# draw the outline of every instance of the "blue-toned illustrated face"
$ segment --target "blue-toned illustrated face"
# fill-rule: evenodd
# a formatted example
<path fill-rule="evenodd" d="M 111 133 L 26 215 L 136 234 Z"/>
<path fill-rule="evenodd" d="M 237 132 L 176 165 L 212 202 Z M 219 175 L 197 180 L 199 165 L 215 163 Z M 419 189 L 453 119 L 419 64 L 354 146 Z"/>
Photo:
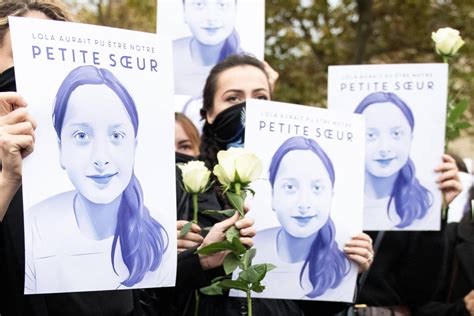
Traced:
<path fill-rule="evenodd" d="M 309 150 L 295 150 L 286 154 L 281 161 L 274 181 L 273 190 L 272 206 L 282 226 L 290 235 L 300 238 L 305 238 L 317 233 L 320 229 L 327 221 L 330 213 L 332 197 L 332 185 L 329 175 L 320 158 L 313 152 Z"/>
<path fill-rule="evenodd" d="M 234 27 L 236 11 L 236 0 L 184 0 L 184 19 L 194 37 L 203 45 L 216 45 L 224 41 L 231 33 Z"/>
<path fill-rule="evenodd" d="M 104 85 L 84 85 L 75 89 L 70 96 L 61 133 L 60 148 L 60 157 L 61 165 L 66 171 L 71 181 L 78 191 L 91 202 L 99 204 L 107 204 L 119 197 L 130 181 L 133 171 L 136 143 L 134 129 L 129 116 L 123 104 L 119 98 L 111 89 Z"/>
<path fill-rule="evenodd" d="M 405 164 L 409 158 L 412 136 L 411 128 L 406 118 L 400 109 L 391 103 L 388 102 L 384 103 L 380 103 L 368 106 L 363 113 L 366 119 L 366 159 L 365 163 L 367 172 L 376 177 L 388 177 L 397 173 Z"/>

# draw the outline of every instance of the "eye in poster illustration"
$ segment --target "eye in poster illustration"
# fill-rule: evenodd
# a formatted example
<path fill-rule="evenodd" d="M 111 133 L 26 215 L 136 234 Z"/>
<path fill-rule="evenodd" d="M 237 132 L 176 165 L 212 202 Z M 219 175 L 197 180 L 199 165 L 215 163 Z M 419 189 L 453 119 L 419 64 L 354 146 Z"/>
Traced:
<path fill-rule="evenodd" d="M 250 211 L 247 216 L 254 218 L 257 233 L 253 241 L 258 252 L 252 264 L 273 263 L 277 268 L 267 273 L 263 282 L 266 288 L 262 293 L 252 293 L 256 297 L 307 300 L 352 301 L 357 275 L 357 267 L 343 252 L 343 245 L 362 230 L 364 143 L 364 121 L 360 115 L 333 113 L 324 109 L 276 102 L 248 99 L 246 108 L 245 148 L 255 153 L 262 161 L 264 172 L 261 179 L 252 184 L 256 194 L 250 202 Z M 244 293 L 232 291 L 232 295 L 240 296 Z"/>
<path fill-rule="evenodd" d="M 25 216 L 25 294 L 89 291 L 168 286 L 175 284 L 176 264 L 174 165 L 174 123 L 172 103 L 171 43 L 150 34 L 81 24 L 11 17 L 10 21 L 18 91 L 29 102 L 28 111 L 37 121 L 35 152 L 23 163 L 23 192 Z"/>
<path fill-rule="evenodd" d="M 440 225 L 442 196 L 437 186 L 436 180 L 439 175 L 433 170 L 441 163 L 444 145 L 447 91 L 447 64 L 398 64 L 388 65 L 329 66 L 328 93 L 328 107 L 333 110 L 360 113 L 366 117 L 365 196 L 364 213 L 364 230 L 440 230 Z"/>
<path fill-rule="evenodd" d="M 199 111 L 202 105 L 202 91 L 207 77 L 213 66 L 230 55 L 244 52 L 252 54 L 258 58 L 263 60 L 265 37 L 265 0 L 159 0 L 157 8 L 157 35 L 171 37 L 173 41 L 173 53 L 175 88 L 176 99 L 175 110 L 183 113 L 190 117 L 197 126 L 201 126 Z"/>

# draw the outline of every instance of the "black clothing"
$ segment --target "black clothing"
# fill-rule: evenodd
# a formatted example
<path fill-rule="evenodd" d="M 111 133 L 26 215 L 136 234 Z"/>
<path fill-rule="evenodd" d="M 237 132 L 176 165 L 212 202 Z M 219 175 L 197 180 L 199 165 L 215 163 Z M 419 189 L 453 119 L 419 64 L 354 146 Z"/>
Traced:
<path fill-rule="evenodd" d="M 458 223 L 452 223 L 448 225 L 446 232 L 447 247 L 446 254 L 445 269 L 435 277 L 440 280 L 440 287 L 434 299 L 417 310 L 415 315 L 419 315 L 426 316 L 430 315 L 435 316 L 470 316 L 466 308 L 463 299 L 470 291 L 474 289 L 474 222 L 470 220 L 465 220 Z"/>
<path fill-rule="evenodd" d="M 253 311 L 254 315 L 270 315 L 274 316 L 299 315 L 316 315 L 320 316 L 329 315 L 333 315 L 347 306 L 343 303 L 319 302 L 273 299 L 253 299 Z M 209 296 L 200 293 L 200 304 L 199 315 L 214 316 L 214 315 L 239 316 L 243 314 L 247 308 L 246 298 L 234 298 L 228 297 L 228 291 L 225 295 Z M 194 290 L 211 284 L 211 281 L 214 277 L 225 274 L 222 268 L 218 268 L 211 271 L 207 271 L 195 279 L 199 280 L 193 283 L 193 288 L 189 282 L 183 286 L 188 288 L 188 292 L 182 291 L 176 296 L 174 305 L 178 307 L 177 310 L 178 315 L 193 315 L 195 306 L 194 294 Z M 184 191 L 180 171 L 177 170 L 176 182 L 178 207 L 177 211 L 178 219 L 192 220 L 192 207 L 191 196 Z M 215 191 L 211 189 L 206 193 L 198 195 L 198 204 L 200 210 L 220 210 L 225 208 L 220 202 Z M 209 227 L 226 218 L 224 215 L 207 215 L 200 213 L 198 222 L 201 227 Z M 184 157 L 180 155 L 180 160 Z"/>
<path fill-rule="evenodd" d="M 41 295 L 24 295 L 24 270 L 25 264 L 23 210 L 21 188 L 14 197 L 0 226 L 0 315 L 5 316 L 25 316 L 80 315 L 98 315 L 102 316 L 143 315 L 139 302 L 138 291 L 127 290 L 94 292 L 68 293 Z M 11 91 L 16 91 L 13 67 L 0 74 L 0 92 Z"/>
<path fill-rule="evenodd" d="M 357 303 L 372 306 L 387 306 L 406 305 L 411 308 L 418 306 L 430 300 L 436 288 L 437 282 L 436 277 L 442 266 L 443 262 L 444 241 L 442 232 L 425 231 L 421 232 L 413 231 L 386 231 L 375 257 L 370 271 L 357 299 Z M 367 232 L 374 241 L 378 232 Z"/>

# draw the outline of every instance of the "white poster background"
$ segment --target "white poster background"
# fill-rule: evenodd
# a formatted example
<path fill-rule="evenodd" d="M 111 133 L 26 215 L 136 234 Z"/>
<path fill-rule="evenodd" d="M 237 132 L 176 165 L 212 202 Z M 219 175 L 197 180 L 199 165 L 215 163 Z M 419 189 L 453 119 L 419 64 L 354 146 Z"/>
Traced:
<path fill-rule="evenodd" d="M 32 206 L 52 196 L 74 189 L 66 173 L 60 166 L 57 138 L 51 119 L 55 96 L 62 81 L 71 70 L 79 66 L 94 63 L 91 52 L 96 52 L 98 67 L 110 70 L 129 92 L 134 100 L 138 111 L 139 123 L 134 169 L 136 175 L 142 186 L 145 206 L 149 209 L 151 214 L 168 232 L 169 243 L 161 264 L 158 268 L 159 273 L 145 278 L 134 286 L 138 288 L 147 287 L 174 286 L 176 271 L 176 245 L 175 230 L 176 214 L 175 207 L 174 126 L 172 86 L 171 51 L 170 41 L 152 34 L 83 24 L 21 18 L 10 18 L 10 26 L 15 64 L 15 72 L 18 91 L 28 102 L 28 110 L 37 122 L 35 151 L 23 162 L 23 195 L 25 213 Z M 98 286 L 90 287 L 80 280 L 89 278 L 95 271 L 86 271 L 80 267 L 69 267 L 79 272 L 75 277 L 77 284 L 58 281 L 59 286 L 41 292 L 67 292 L 115 289 Z M 139 71 L 136 66 L 136 58 L 143 58 L 147 59 L 147 68 Z M 33 59 L 32 46 L 41 47 L 42 53 Z M 109 54 L 114 54 L 118 63 L 115 68 L 110 66 Z M 120 56 L 130 56 L 129 65 L 124 58 L 124 64 L 132 69 L 121 67 Z M 150 67 L 150 58 L 157 61 L 157 71 L 152 71 Z M 52 220 L 51 233 L 62 224 Z M 75 50 L 76 56 L 75 63 L 72 59 L 71 50 Z M 58 48 L 65 48 L 64 58 Z M 51 54 L 48 59 L 47 46 Z M 51 271 L 51 275 L 56 275 L 57 271 Z M 121 285 L 119 289 L 127 288 Z M 95 277 L 100 279 L 101 275 Z"/>
<path fill-rule="evenodd" d="M 410 156 L 416 168 L 416 176 L 424 187 L 428 189 L 433 195 L 433 203 L 424 219 L 417 220 L 402 230 L 440 230 L 441 194 L 435 181 L 439 174 L 433 170 L 442 162 L 441 158 L 444 151 L 448 68 L 446 64 L 388 64 L 386 65 L 364 65 L 330 66 L 328 81 L 328 108 L 340 112 L 353 112 L 359 103 L 369 94 L 378 91 L 394 93 L 408 105 L 413 113 L 415 123 L 411 147 Z M 367 216 L 364 220 L 364 230 L 400 230 L 392 225 L 387 225 L 386 220 Z M 380 214 L 386 215 L 386 209 L 381 209 Z M 428 88 L 431 83 L 432 87 Z"/>
<path fill-rule="evenodd" d="M 261 60 L 264 58 L 265 36 L 265 0 L 237 0 L 237 10 L 236 14 L 235 27 L 240 39 L 240 46 L 244 52 L 249 53 Z M 183 0 L 159 0 L 157 7 L 157 34 L 160 36 L 166 36 L 174 40 L 192 36 L 189 26 L 184 22 L 183 5 Z M 175 111 L 182 112 L 190 118 L 200 131 L 203 123 L 200 119 L 199 111 L 202 104 L 202 87 L 198 89 L 193 89 L 196 93 L 189 93 L 175 86 L 175 94 L 177 95 L 175 101 Z M 176 77 L 175 80 L 184 81 L 192 81 L 192 78 L 180 78 Z M 178 54 L 173 54 L 174 62 L 179 63 L 180 61 L 176 59 Z"/>
<path fill-rule="evenodd" d="M 295 136 L 303 136 L 315 140 L 322 148 L 332 161 L 335 171 L 335 183 L 330 214 L 336 228 L 336 241 L 340 250 L 355 234 L 362 232 L 363 187 L 364 155 L 364 134 L 365 128 L 362 116 L 353 114 L 339 114 L 319 108 L 276 102 L 248 99 L 246 105 L 246 115 L 245 148 L 253 152 L 262 160 L 263 168 L 261 179 L 254 182 L 252 186 L 256 193 L 254 197 L 249 199 L 250 210 L 247 216 L 255 219 L 255 226 L 258 232 L 268 228 L 281 226 L 272 208 L 272 195 L 268 172 L 272 157 L 280 145 L 289 138 Z M 299 273 L 279 273 L 278 268 L 268 273 L 262 283 L 267 286 L 263 293 L 252 293 L 253 297 L 311 300 L 301 291 L 296 291 L 290 286 L 280 286 L 284 284 L 293 284 L 299 280 Z M 336 301 L 352 302 L 357 274 L 357 267 L 352 261 L 350 271 L 336 289 L 330 289 L 313 300 Z M 342 141 L 336 140 L 336 131 L 340 131 L 347 135 L 348 131 L 353 135 L 352 141 Z M 317 137 L 315 132 L 318 127 L 324 136 L 324 130 L 332 130 L 332 139 L 324 137 Z M 259 258 L 259 245 L 256 244 L 257 248 L 257 254 L 253 264 L 260 263 L 273 263 L 266 258 Z M 265 121 L 268 127 L 260 129 L 260 121 Z M 244 292 L 232 291 L 232 295 L 242 296 Z M 284 132 L 280 132 L 280 123 L 285 123 Z M 270 122 L 274 122 L 273 133 L 269 128 Z M 273 247 L 276 245 L 260 245 L 262 248 Z M 276 287 L 268 286 L 268 284 L 280 284 Z M 289 124 L 291 129 L 290 133 L 286 132 Z M 308 132 L 304 135 L 304 125 Z M 304 165 L 304 169 L 312 167 Z M 294 128 L 298 125 L 298 131 Z"/>
<path fill-rule="evenodd" d="M 252 54 L 262 60 L 264 56 L 265 36 L 265 4 L 264 0 L 237 0 L 237 10 L 235 26 L 240 38 L 240 45 L 244 51 Z M 184 20 L 183 9 L 183 0 L 158 0 L 157 11 L 157 35 L 169 37 L 173 40 L 184 37 L 193 36 Z"/>

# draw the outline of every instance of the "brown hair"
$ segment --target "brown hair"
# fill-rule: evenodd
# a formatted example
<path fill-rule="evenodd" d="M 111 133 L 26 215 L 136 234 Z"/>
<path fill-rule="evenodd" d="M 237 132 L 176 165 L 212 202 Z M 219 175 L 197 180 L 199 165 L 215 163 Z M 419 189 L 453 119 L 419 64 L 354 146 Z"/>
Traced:
<path fill-rule="evenodd" d="M 175 112 L 175 119 L 176 123 L 180 123 L 184 131 L 189 138 L 190 141 L 192 146 L 192 150 L 196 152 L 199 156 L 200 138 L 199 133 L 196 127 L 190 119 L 185 115 L 183 113 Z"/>
<path fill-rule="evenodd" d="M 203 91 L 203 105 L 200 113 L 202 118 L 206 121 L 207 117 L 206 114 L 211 113 L 214 107 L 214 98 L 217 88 L 217 84 L 220 74 L 225 71 L 232 68 L 240 66 L 252 66 L 257 68 L 261 70 L 269 80 L 265 67 L 266 66 L 262 62 L 253 56 L 249 54 L 236 54 L 228 57 L 214 66 L 207 77 Z"/>
<path fill-rule="evenodd" d="M 8 20 L 8 16 L 18 16 L 20 17 L 25 15 L 31 11 L 38 11 L 44 13 L 49 19 L 60 21 L 73 21 L 72 17 L 67 10 L 63 2 L 58 0 L 7 0 L 7 1 L 0 3 L 0 47 L 9 28 Z"/>
<path fill-rule="evenodd" d="M 207 121 L 207 114 L 212 112 L 214 108 L 214 97 L 216 93 L 220 74 L 229 69 L 241 66 L 252 66 L 261 70 L 265 75 L 268 81 L 269 78 L 264 65 L 260 60 L 249 54 L 239 54 L 228 57 L 214 66 L 207 78 L 203 91 L 203 105 L 200 113 L 205 122 L 203 129 L 203 133 L 201 137 L 201 157 L 209 168 L 213 168 L 216 163 L 217 165 L 217 152 L 221 149 L 214 140 L 214 136 L 211 130 L 211 125 Z"/>

